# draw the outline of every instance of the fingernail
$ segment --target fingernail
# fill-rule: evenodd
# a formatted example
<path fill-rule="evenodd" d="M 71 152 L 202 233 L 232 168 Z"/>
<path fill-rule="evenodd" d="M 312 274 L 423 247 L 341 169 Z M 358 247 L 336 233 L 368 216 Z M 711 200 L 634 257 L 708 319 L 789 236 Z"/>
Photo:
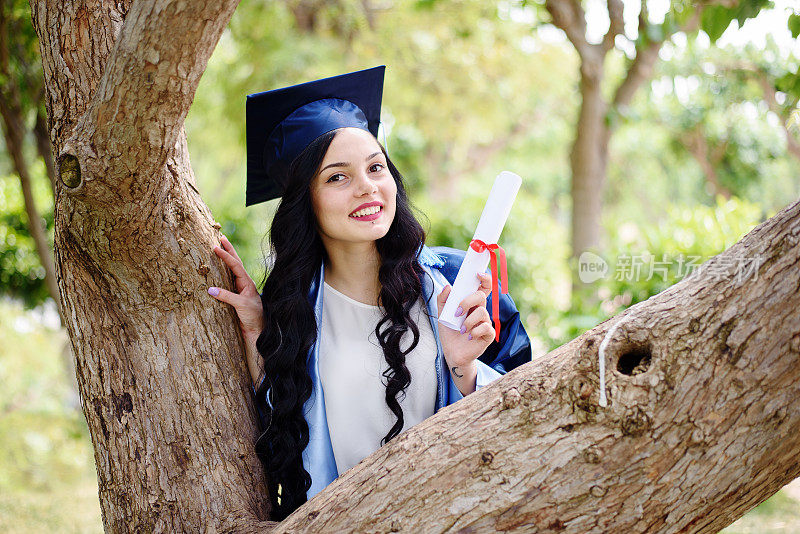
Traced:
<path fill-rule="evenodd" d="M 470 340 L 472 340 L 472 336 L 470 333 L 468 336 L 469 341 Z"/>
<path fill-rule="evenodd" d="M 210 295 L 214 296 L 218 296 L 220 291 L 221 290 L 217 287 L 209 287 L 208 292 Z"/>
<path fill-rule="evenodd" d="M 461 306 L 458 306 L 455 315 L 456 317 L 460 316 L 463 312 L 463 310 Z"/>
<path fill-rule="evenodd" d="M 462 324 L 460 331 L 462 334 L 466 332 L 466 327 L 463 325 Z"/>

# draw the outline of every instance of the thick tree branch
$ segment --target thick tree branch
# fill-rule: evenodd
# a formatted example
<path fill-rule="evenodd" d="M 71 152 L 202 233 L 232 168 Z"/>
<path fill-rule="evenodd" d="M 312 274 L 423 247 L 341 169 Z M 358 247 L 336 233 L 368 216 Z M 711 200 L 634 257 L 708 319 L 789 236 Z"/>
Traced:
<path fill-rule="evenodd" d="M 573 532 L 718 532 L 800 474 L 800 408 L 796 401 L 800 392 L 800 316 L 796 313 L 800 303 L 800 203 L 795 203 L 750 232 L 741 241 L 665 291 L 607 321 L 546 356 L 517 369 L 407 431 L 351 469 L 280 524 L 276 532 L 442 531 L 531 531 L 537 528 Z M 609 406 L 599 407 L 598 348 L 608 335 L 606 354 Z"/>
<path fill-rule="evenodd" d="M 581 5 L 579 0 L 546 0 L 545 7 L 552 17 L 552 21 L 555 26 L 564 31 L 567 37 L 573 45 L 582 59 L 592 56 L 592 50 L 593 46 L 586 41 L 586 24 L 585 13 Z"/>
<path fill-rule="evenodd" d="M 614 47 L 616 36 L 624 33 L 624 3 L 620 0 L 607 0 L 607 7 L 610 21 L 609 28 L 603 39 L 602 47 L 604 55 Z"/>
<path fill-rule="evenodd" d="M 629 105 L 635 93 L 641 85 L 651 78 L 663 41 L 652 42 L 637 50 L 636 56 L 631 63 L 623 81 L 618 87 L 613 100 L 613 108 L 619 108 Z"/>
<path fill-rule="evenodd" d="M 636 56 L 631 62 L 623 80 L 615 92 L 612 102 L 612 107 L 617 109 L 629 105 L 635 93 L 641 85 L 651 78 L 654 66 L 659 56 L 659 52 L 665 41 L 671 35 L 664 35 L 664 40 L 648 41 L 642 48 L 638 48 Z M 696 30 L 699 26 L 703 6 L 696 6 L 693 14 L 689 19 L 679 30 L 688 33 Z M 643 6 L 639 16 L 639 31 L 640 35 L 645 31 L 648 23 L 644 0 Z"/>
<path fill-rule="evenodd" d="M 73 9 L 63 9 L 62 4 L 43 0 L 30 0 L 33 24 L 39 38 L 46 92 L 46 103 L 50 138 L 54 145 L 54 154 L 60 154 L 65 141 L 73 135 L 76 122 L 86 111 L 91 101 L 128 9 L 132 0 L 121 0 L 114 2 L 99 0 L 83 0 Z"/>
<path fill-rule="evenodd" d="M 203 18 L 220 13 L 222 8 L 216 5 L 204 9 L 197 3 L 139 1 L 135 17 L 128 26 L 125 41 L 118 42 L 131 0 L 106 1 L 88 0 L 66 4 L 44 0 L 31 0 L 33 24 L 39 36 L 44 70 L 50 136 L 55 154 L 73 153 L 77 155 L 78 172 L 71 173 L 81 179 L 72 193 L 77 193 L 87 181 L 107 185 L 93 191 L 107 208 L 119 207 L 125 197 L 143 200 L 142 190 L 127 189 L 113 182 L 113 170 L 125 166 L 130 177 L 145 177 L 163 189 L 176 190 L 176 178 L 192 190 L 192 172 L 178 172 L 168 159 L 154 174 L 147 171 L 159 167 L 159 159 L 183 141 L 177 133 L 171 142 L 174 146 L 161 145 L 151 136 L 157 152 L 150 157 L 147 148 L 125 143 L 135 143 L 141 129 L 141 116 L 152 116 L 155 110 L 172 106 L 173 116 L 164 111 L 160 116 L 167 121 L 185 115 L 186 109 L 180 110 L 175 106 L 188 107 L 189 94 L 183 101 L 168 101 L 175 93 L 187 87 L 186 78 L 192 76 L 193 91 L 202 68 L 227 20 L 207 20 Z M 159 51 L 159 41 L 167 52 L 174 52 L 192 65 L 180 65 L 179 59 L 164 53 L 162 59 L 151 73 L 162 73 L 166 67 L 172 67 L 174 75 L 156 76 L 146 90 L 136 95 L 132 90 L 138 82 L 136 64 L 137 51 L 151 60 Z M 108 85 L 112 71 L 119 73 L 120 92 L 127 90 L 130 100 L 123 102 L 113 110 L 114 118 L 97 114 L 107 110 L 108 101 L 98 96 L 101 77 L 104 81 L 106 98 L 120 96 Z M 103 128 L 116 128 L 115 132 L 127 139 L 95 144 L 90 143 L 95 138 L 102 139 Z M 180 32 L 192 26 L 192 20 L 200 28 L 198 34 L 188 36 Z M 137 40 L 136 28 L 156 33 Z M 148 159 L 146 163 L 130 168 L 137 156 Z M 162 129 L 181 132 L 182 124 L 166 126 Z M 98 229 L 96 224 L 77 227 L 90 231 Z M 193 59 L 198 50 L 206 54 L 206 59 Z M 159 83 L 169 88 L 154 95 Z M 153 179 L 154 175 L 167 176 L 174 180 Z M 235 2 L 227 2 L 228 17 Z M 58 189 L 63 189 L 62 180 L 57 180 Z M 116 121 L 113 126 L 102 120 Z M 146 18 L 148 8 L 152 18 Z M 180 50 L 180 45 L 192 49 Z"/>
<path fill-rule="evenodd" d="M 136 180 L 148 181 L 153 173 L 161 168 L 178 140 L 184 120 L 207 62 L 239 0 L 227 0 L 223 2 L 184 2 L 177 0 L 142 0 L 132 3 L 104 69 L 99 85 L 93 95 L 90 107 L 75 128 L 75 134 L 62 151 L 76 156 L 81 167 L 92 172 L 83 175 L 102 176 L 107 185 L 92 192 L 99 196 L 113 187 L 118 197 L 114 200 L 140 198 L 141 188 Z"/>

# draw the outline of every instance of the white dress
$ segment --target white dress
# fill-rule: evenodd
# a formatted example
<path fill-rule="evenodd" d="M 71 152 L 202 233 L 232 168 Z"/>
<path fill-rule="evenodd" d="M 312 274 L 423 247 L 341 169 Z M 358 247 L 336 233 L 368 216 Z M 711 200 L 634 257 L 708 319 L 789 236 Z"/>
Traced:
<path fill-rule="evenodd" d="M 396 417 L 385 403 L 386 379 L 381 374 L 389 368 L 374 331 L 382 315 L 381 308 L 359 302 L 341 293 L 324 282 L 322 320 L 320 340 L 319 367 L 327 420 L 337 469 L 340 475 L 379 448 L 381 440 L 396 422 Z M 421 297 L 410 313 L 421 333 L 417 347 L 406 356 L 406 365 L 411 375 L 411 382 L 404 393 L 398 393 L 398 400 L 403 410 L 404 420 L 403 431 L 434 414 L 437 392 L 435 362 L 437 355 L 436 341 Z M 412 333 L 407 331 L 401 341 L 401 349 L 408 349 L 413 338 Z"/>

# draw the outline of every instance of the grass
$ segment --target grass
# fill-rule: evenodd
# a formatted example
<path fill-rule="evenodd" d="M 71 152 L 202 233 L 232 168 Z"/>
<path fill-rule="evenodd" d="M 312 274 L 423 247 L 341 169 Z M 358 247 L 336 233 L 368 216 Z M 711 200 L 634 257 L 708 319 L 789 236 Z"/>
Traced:
<path fill-rule="evenodd" d="M 785 490 L 781 490 L 770 498 L 753 509 L 744 516 L 722 531 L 723 534 L 750 534 L 795 533 L 800 532 L 800 502 L 788 496 Z"/>
<path fill-rule="evenodd" d="M 2 299 L 0 303 L 0 425 L 0 532 L 19 533 L 92 533 L 103 532 L 93 451 L 87 425 L 68 378 L 68 369 L 59 353 L 67 337 L 62 331 L 42 326 L 35 314 L 23 311 L 18 304 Z"/>

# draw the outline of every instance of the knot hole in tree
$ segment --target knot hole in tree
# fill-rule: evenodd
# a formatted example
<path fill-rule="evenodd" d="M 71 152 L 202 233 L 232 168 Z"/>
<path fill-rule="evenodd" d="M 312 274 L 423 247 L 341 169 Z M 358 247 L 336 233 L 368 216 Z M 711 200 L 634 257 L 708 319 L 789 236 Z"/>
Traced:
<path fill-rule="evenodd" d="M 81 182 L 81 175 L 80 166 L 77 158 L 70 154 L 63 154 L 59 159 L 59 176 L 62 182 L 66 187 L 75 188 L 79 186 Z"/>
<path fill-rule="evenodd" d="M 649 343 L 641 343 L 630 346 L 623 350 L 618 359 L 616 367 L 619 372 L 625 375 L 632 376 L 646 372 L 649 368 L 651 363 L 652 355 L 651 347 Z"/>

